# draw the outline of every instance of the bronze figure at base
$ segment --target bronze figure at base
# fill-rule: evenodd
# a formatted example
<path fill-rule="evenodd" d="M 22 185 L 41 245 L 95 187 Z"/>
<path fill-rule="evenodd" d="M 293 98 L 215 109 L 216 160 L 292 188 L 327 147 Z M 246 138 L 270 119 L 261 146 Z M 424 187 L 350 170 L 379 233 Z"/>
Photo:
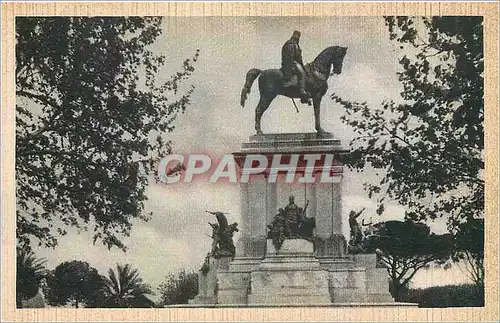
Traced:
<path fill-rule="evenodd" d="M 211 255 L 216 258 L 223 257 L 228 257 L 235 258 L 235 246 L 233 241 L 233 237 L 234 233 L 240 231 L 237 227 L 239 223 L 233 222 L 235 223 L 229 225 L 226 217 L 223 212 L 216 212 L 206 211 L 206 212 L 216 216 L 218 224 L 213 223 L 209 223 L 212 228 L 212 242 Z"/>
<path fill-rule="evenodd" d="M 289 204 L 284 209 L 280 208 L 277 215 L 273 219 L 271 225 L 268 225 L 268 239 L 272 239 L 276 252 L 280 249 L 285 239 L 304 239 L 309 241 L 313 241 L 313 231 L 315 227 L 315 219 L 306 217 L 306 211 L 309 201 L 307 201 L 304 208 L 297 206 L 294 201 L 294 197 L 293 195 L 289 197 Z"/>

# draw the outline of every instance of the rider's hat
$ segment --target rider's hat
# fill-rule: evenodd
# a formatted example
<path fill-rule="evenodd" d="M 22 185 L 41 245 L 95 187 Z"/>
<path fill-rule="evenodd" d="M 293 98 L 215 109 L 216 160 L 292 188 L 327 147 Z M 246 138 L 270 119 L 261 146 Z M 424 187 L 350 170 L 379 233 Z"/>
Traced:
<path fill-rule="evenodd" d="M 296 38 L 300 38 L 301 34 L 300 31 L 294 30 L 293 35 L 292 33 L 292 37 Z"/>

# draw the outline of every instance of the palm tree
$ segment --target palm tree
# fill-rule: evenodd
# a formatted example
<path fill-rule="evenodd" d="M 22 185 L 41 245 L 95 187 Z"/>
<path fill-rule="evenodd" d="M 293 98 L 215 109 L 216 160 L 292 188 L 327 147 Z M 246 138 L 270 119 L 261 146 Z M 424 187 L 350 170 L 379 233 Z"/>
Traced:
<path fill-rule="evenodd" d="M 46 271 L 44 265 L 46 261 L 43 259 L 37 259 L 32 251 L 24 249 L 18 247 L 17 249 L 16 290 L 16 301 L 18 309 L 22 307 L 22 301 L 31 299 L 38 294 L 42 279 L 45 277 Z"/>
<path fill-rule="evenodd" d="M 137 269 L 133 269 L 130 264 L 122 265 L 116 264 L 116 272 L 110 268 L 108 272 L 109 277 L 105 277 L 105 281 L 106 307 L 117 307 L 121 308 L 142 307 L 153 307 L 155 303 L 145 296 L 148 295 L 153 295 L 151 288 L 141 280 Z"/>

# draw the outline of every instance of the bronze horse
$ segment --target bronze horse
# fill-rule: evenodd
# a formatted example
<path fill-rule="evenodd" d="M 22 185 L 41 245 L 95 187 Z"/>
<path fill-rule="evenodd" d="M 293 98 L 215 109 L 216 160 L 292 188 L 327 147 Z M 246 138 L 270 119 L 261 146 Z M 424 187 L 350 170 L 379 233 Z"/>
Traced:
<path fill-rule="evenodd" d="M 331 69 L 334 74 L 340 74 L 342 70 L 342 65 L 348 47 L 331 46 L 325 49 L 317 56 L 313 62 L 305 65 L 306 77 L 306 84 L 305 88 L 313 102 L 315 121 L 315 128 L 318 133 L 324 132 L 320 125 L 320 103 L 328 88 L 327 82 Z M 261 128 L 261 119 L 263 114 L 268 108 L 270 104 L 277 95 L 283 95 L 292 98 L 300 98 L 300 93 L 298 83 L 292 86 L 284 88 L 283 83 L 283 72 L 279 69 L 269 69 L 262 71 L 258 69 L 250 69 L 246 75 L 246 81 L 241 93 L 241 106 L 243 107 L 255 79 L 259 76 L 259 83 L 260 99 L 255 111 L 255 129 L 258 135 L 263 134 Z"/>

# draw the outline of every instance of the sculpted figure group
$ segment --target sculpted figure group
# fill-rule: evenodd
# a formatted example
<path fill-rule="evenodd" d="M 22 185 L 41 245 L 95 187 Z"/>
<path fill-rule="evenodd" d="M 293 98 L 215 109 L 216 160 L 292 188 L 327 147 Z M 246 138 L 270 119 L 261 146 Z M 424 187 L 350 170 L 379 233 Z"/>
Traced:
<path fill-rule="evenodd" d="M 375 251 L 371 249 L 373 249 L 372 242 L 380 236 L 376 224 L 374 225 L 370 217 L 370 222 L 366 223 L 364 218 L 360 225 L 357 219 L 363 212 L 365 209 L 364 207 L 360 212 L 351 211 L 349 215 L 350 235 L 350 239 L 348 245 L 348 252 L 353 254 L 360 253 L 369 253 Z M 363 231 L 362 227 L 366 227 Z"/>
<path fill-rule="evenodd" d="M 279 208 L 278 213 L 273 219 L 272 223 L 268 227 L 268 238 L 272 239 L 274 247 L 278 251 L 285 239 L 295 239 L 300 238 L 310 240 L 313 238 L 313 230 L 315 227 L 315 218 L 306 218 L 306 211 L 309 201 L 307 201 L 305 207 L 303 208 L 296 205 L 294 196 L 293 195 L 289 197 L 289 204 L 284 208 Z"/>
<path fill-rule="evenodd" d="M 233 237 L 234 233 L 240 231 L 237 227 L 239 223 L 233 222 L 235 223 L 229 225 L 226 217 L 223 212 L 217 212 L 205 211 L 208 213 L 216 216 L 218 223 L 209 223 L 212 228 L 212 246 L 210 254 L 216 258 L 224 257 L 228 257 L 235 258 L 235 246 L 233 241 Z"/>
<path fill-rule="evenodd" d="M 279 251 L 285 239 L 304 239 L 310 241 L 314 241 L 313 232 L 316 225 L 314 216 L 310 218 L 306 217 L 306 211 L 310 200 L 307 200 L 304 209 L 295 204 L 295 199 L 292 194 L 289 198 L 289 203 L 283 208 L 279 208 L 278 213 L 274 217 L 271 224 L 268 227 L 268 233 L 267 238 L 271 239 L 276 251 Z M 212 228 L 212 244 L 211 251 L 208 255 L 216 258 L 225 257 L 235 258 L 235 246 L 233 240 L 234 233 L 239 231 L 237 222 L 229 224 L 226 217 L 223 212 L 217 212 L 205 211 L 216 216 L 217 223 L 209 223 Z M 350 237 L 348 248 L 348 253 L 360 253 L 369 252 L 365 246 L 369 239 L 376 238 L 377 235 L 371 221 L 367 223 L 363 220 L 360 226 L 358 219 L 365 209 L 364 207 L 360 212 L 351 211 L 349 215 Z M 363 232 L 362 225 L 368 228 Z"/>

